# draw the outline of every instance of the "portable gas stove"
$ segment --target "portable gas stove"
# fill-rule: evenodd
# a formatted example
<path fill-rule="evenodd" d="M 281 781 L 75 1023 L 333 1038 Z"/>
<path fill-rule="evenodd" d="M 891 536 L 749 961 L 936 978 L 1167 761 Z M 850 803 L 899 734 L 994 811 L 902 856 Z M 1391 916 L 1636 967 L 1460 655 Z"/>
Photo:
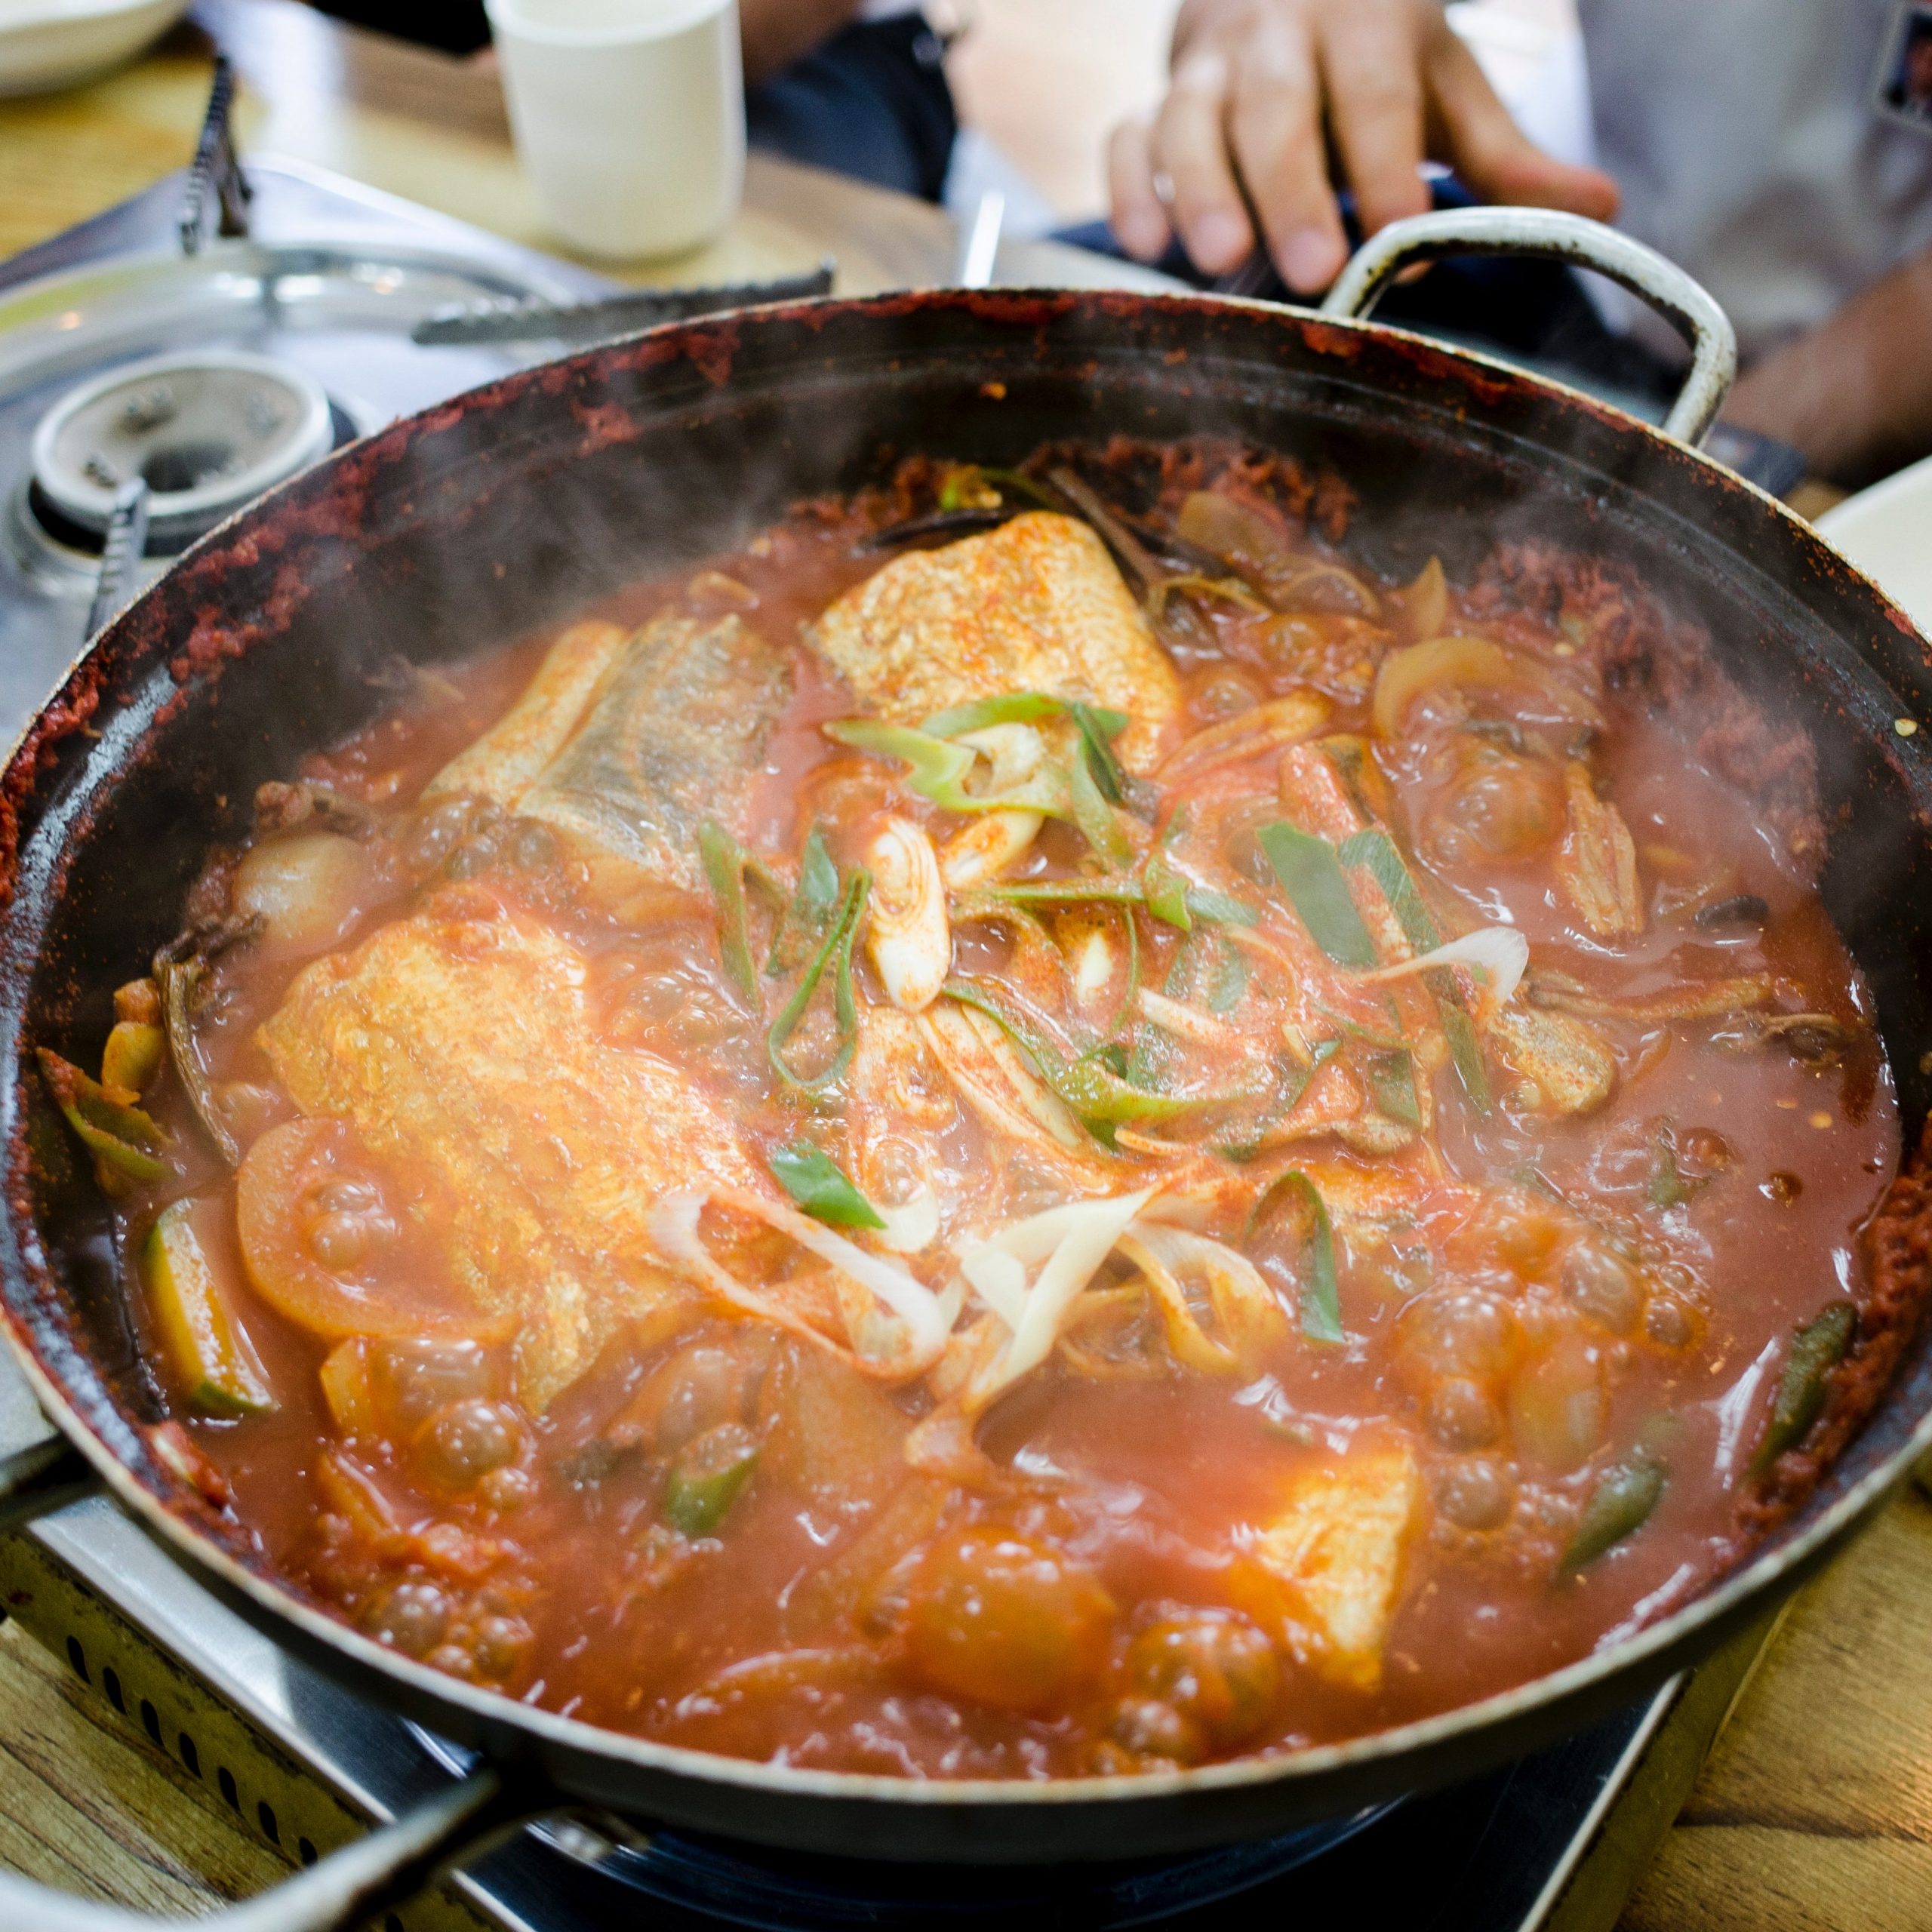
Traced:
<path fill-rule="evenodd" d="M 11 737 L 48 693 L 103 615 L 231 509 L 343 441 L 552 352 L 555 342 L 475 340 L 430 347 L 411 338 L 427 318 L 457 303 L 581 301 L 609 291 L 603 278 L 314 170 L 254 161 L 245 187 L 218 143 L 189 171 L 0 268 L 0 730 Z M 540 1826 L 386 1921 L 386 1932 L 485 1924 L 527 1932 L 583 1932 L 615 1923 L 816 1928 L 913 1927 L 1000 1916 L 1083 1927 L 1243 1925 L 1333 1909 L 1355 1923 L 1460 1932 L 1605 1932 L 1683 1799 L 1764 1639 L 1761 1629 L 1637 1707 L 1543 1754 L 1469 1784 L 1263 1841 L 1175 1860 L 1044 1869 L 943 1870 L 783 1855 L 604 1818 Z M 0 1602 L 89 1686 L 291 1862 L 306 1862 L 457 1776 L 464 1754 L 334 1686 L 216 1601 L 111 1503 L 94 1499 L 0 1540 Z M 0 1454 L 48 1432 L 14 1371 L 0 1362 Z M 204 216 L 219 206 L 223 238 L 203 240 Z"/>

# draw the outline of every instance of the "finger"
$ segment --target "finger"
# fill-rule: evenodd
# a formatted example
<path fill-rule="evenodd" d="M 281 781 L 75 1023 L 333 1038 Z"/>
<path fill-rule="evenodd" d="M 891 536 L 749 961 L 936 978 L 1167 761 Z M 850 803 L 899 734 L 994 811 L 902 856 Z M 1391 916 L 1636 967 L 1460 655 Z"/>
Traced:
<path fill-rule="evenodd" d="M 1226 273 L 1244 260 L 1254 247 L 1254 235 L 1232 170 L 1225 132 L 1229 70 L 1226 60 L 1217 52 L 1204 50 L 1188 55 L 1177 71 L 1152 133 L 1154 168 L 1167 176 L 1173 185 L 1172 218 L 1192 261 L 1210 275 Z"/>
<path fill-rule="evenodd" d="M 1333 281 L 1346 258 L 1346 242 L 1338 207 L 1329 184 L 1314 49 L 1304 29 L 1283 21 L 1254 38 L 1247 48 L 1229 118 L 1230 137 L 1240 173 L 1265 231 L 1270 254 L 1284 281 L 1299 294 L 1318 294 Z"/>
<path fill-rule="evenodd" d="M 1354 191 L 1362 228 L 1371 233 L 1396 220 L 1425 212 L 1431 200 L 1418 171 L 1424 156 L 1423 96 L 1419 49 L 1401 0 L 1351 0 L 1351 4 L 1328 9 L 1322 17 L 1318 54 L 1329 103 L 1329 122 L 1345 174 Z"/>
<path fill-rule="evenodd" d="M 1432 131 L 1435 149 L 1479 198 L 1498 202 L 1553 207 L 1605 222 L 1614 219 L 1621 198 L 1614 181 L 1599 171 L 1559 161 L 1538 148 L 1522 134 L 1458 37 L 1446 27 L 1426 59 L 1426 72 L 1433 114 L 1438 125 Z"/>
<path fill-rule="evenodd" d="M 1171 229 L 1155 186 L 1150 127 L 1146 120 L 1137 118 L 1117 126 L 1109 140 L 1107 162 L 1112 223 L 1116 238 L 1129 254 L 1146 262 L 1158 259 L 1171 238 Z"/>

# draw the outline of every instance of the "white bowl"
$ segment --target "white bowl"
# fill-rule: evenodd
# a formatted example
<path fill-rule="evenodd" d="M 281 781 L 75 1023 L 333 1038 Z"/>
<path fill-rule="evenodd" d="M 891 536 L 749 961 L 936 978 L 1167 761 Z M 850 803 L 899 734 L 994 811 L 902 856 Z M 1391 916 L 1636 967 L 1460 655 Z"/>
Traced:
<path fill-rule="evenodd" d="M 165 31 L 186 11 L 187 0 L 0 0 L 0 96 L 17 95 L 70 87 L 128 62 Z"/>
<path fill-rule="evenodd" d="M 1932 632 L 1932 458 L 1927 458 L 1850 497 L 1817 518 L 1816 528 L 1853 564 L 1873 579 L 1924 632 Z"/>

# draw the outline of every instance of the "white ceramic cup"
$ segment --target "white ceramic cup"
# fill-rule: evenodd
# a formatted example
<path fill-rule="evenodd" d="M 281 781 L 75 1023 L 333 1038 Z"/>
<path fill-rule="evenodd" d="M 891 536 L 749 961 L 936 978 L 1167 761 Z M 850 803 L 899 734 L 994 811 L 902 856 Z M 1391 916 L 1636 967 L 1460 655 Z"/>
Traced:
<path fill-rule="evenodd" d="M 681 252 L 712 238 L 731 220 L 742 195 L 746 137 L 737 0 L 486 0 L 517 146 L 547 222 L 572 248 L 608 260 L 632 260 Z"/>

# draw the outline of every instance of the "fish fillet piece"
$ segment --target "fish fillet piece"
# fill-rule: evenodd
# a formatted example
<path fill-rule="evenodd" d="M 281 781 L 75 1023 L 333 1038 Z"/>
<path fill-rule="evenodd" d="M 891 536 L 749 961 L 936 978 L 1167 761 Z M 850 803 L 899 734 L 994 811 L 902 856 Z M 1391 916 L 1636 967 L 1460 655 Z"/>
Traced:
<path fill-rule="evenodd" d="M 518 1318 L 517 1380 L 524 1398 L 540 1410 L 583 1372 L 621 1324 L 693 1292 L 654 1261 L 649 1216 L 661 1194 L 711 1181 L 755 1188 L 760 1184 L 740 1145 L 700 1091 L 669 1062 L 601 1041 L 586 992 L 586 958 L 555 932 L 469 890 L 453 890 L 351 949 L 306 968 L 257 1036 L 282 1082 L 304 1113 L 346 1118 L 374 1155 L 421 1189 L 421 1208 L 437 1222 L 448 1217 L 453 1272 L 481 1311 Z"/>
<path fill-rule="evenodd" d="M 817 625 L 817 642 L 847 679 L 865 710 L 896 722 L 912 723 L 941 708 L 1024 690 L 1098 703 L 1127 712 L 1132 721 L 1116 747 L 1128 768 L 1144 773 L 1153 764 L 1161 728 L 1179 715 L 1180 680 L 1099 537 L 1083 522 L 1054 512 L 1035 512 L 1015 517 L 992 531 L 931 550 L 903 554 L 831 605 Z"/>
<path fill-rule="evenodd" d="M 555 645 L 527 691 L 505 718 L 438 774 L 429 792 L 479 795 L 557 830 L 590 865 L 594 890 L 618 903 L 640 888 L 657 885 L 698 891 L 704 882 L 696 833 L 707 817 L 743 838 L 768 740 L 792 694 L 790 660 L 733 615 L 712 623 L 662 617 L 632 634 L 601 623 L 576 626 Z"/>
<path fill-rule="evenodd" d="M 425 798 L 463 795 L 488 798 L 511 810 L 551 761 L 561 752 L 591 704 L 607 674 L 630 644 L 633 633 L 614 623 L 591 620 L 571 626 L 554 644 L 525 691 L 495 725 L 442 768 L 425 788 Z"/>
<path fill-rule="evenodd" d="M 1303 1665 L 1334 1684 L 1371 1691 L 1380 1684 L 1383 1650 L 1397 1601 L 1403 1552 L 1421 1502 L 1421 1482 L 1415 1457 L 1407 1443 L 1379 1440 L 1358 1444 L 1340 1463 L 1303 1471 L 1291 1480 L 1281 1510 L 1256 1538 L 1248 1553 L 1266 1580 L 1263 1594 L 1274 1598 L 1269 1620 Z"/>

